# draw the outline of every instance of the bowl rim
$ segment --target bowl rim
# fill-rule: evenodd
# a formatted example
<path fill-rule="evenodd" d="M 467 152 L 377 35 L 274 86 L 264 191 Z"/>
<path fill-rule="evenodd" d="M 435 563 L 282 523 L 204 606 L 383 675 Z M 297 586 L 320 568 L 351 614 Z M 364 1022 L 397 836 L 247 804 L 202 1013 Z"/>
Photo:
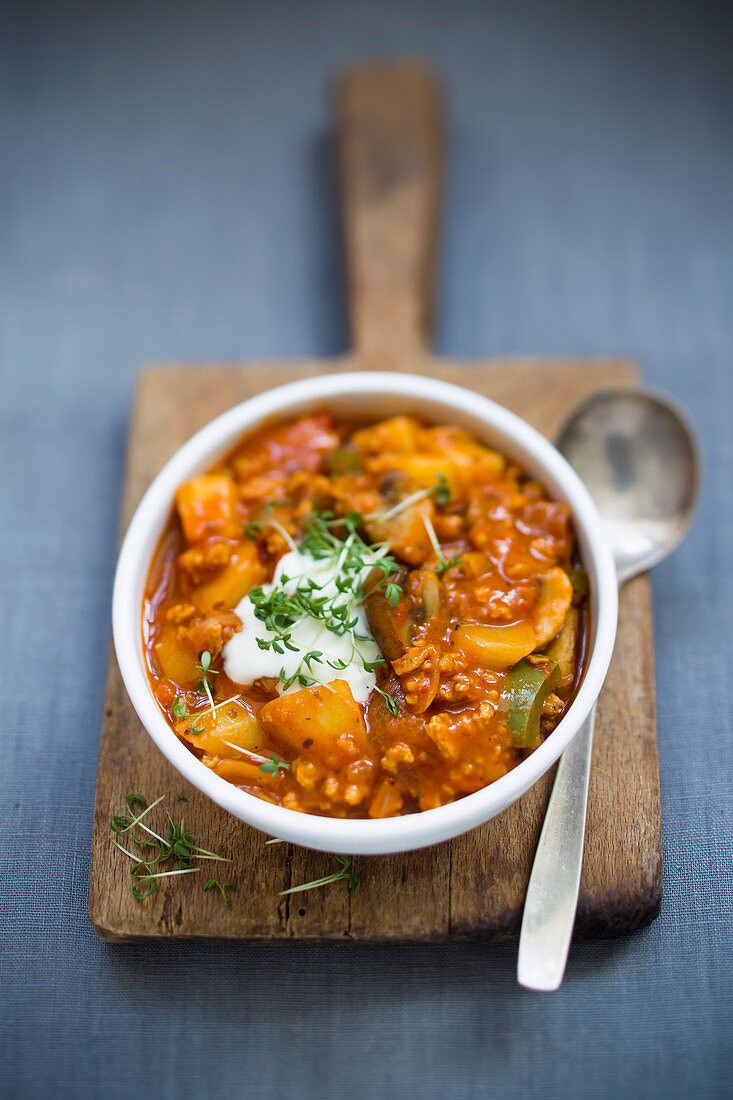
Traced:
<path fill-rule="evenodd" d="M 397 853 L 423 848 L 457 836 L 489 820 L 523 795 L 558 759 L 589 714 L 603 685 L 615 642 L 618 608 L 618 591 L 615 566 L 595 504 L 574 470 L 546 438 L 514 413 L 486 397 L 455 384 L 417 374 L 373 371 L 351 371 L 325 374 L 288 383 L 245 400 L 211 420 L 180 447 L 157 474 L 135 510 L 121 546 L 114 582 L 112 616 L 114 644 L 123 681 L 139 719 L 160 750 L 181 775 L 225 810 L 263 832 L 307 848 L 358 855 Z M 142 592 L 155 546 L 172 510 L 175 490 L 186 478 L 203 471 L 235 445 L 237 438 L 265 424 L 329 404 L 329 399 L 353 399 L 362 395 L 371 398 L 389 396 L 436 407 L 481 425 L 473 429 L 496 449 L 525 452 L 520 461 L 570 504 L 584 563 L 592 577 L 592 639 L 583 680 L 570 707 L 548 739 L 509 773 L 480 790 L 441 807 L 386 819 L 345 819 L 313 815 L 274 805 L 243 791 L 209 769 L 186 748 L 168 724 L 149 686 L 145 669 L 141 622 Z"/>

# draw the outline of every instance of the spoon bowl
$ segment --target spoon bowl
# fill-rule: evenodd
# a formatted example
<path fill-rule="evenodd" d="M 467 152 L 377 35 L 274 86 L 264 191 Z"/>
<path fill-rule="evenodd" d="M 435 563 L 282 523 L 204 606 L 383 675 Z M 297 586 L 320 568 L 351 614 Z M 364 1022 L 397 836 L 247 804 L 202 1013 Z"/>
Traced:
<path fill-rule="evenodd" d="M 592 396 L 575 411 L 560 432 L 557 446 L 581 477 L 598 507 L 606 536 L 613 552 L 620 584 L 654 565 L 673 551 L 686 535 L 697 501 L 700 476 L 700 458 L 694 432 L 681 410 L 666 396 L 631 388 L 602 391 Z"/>

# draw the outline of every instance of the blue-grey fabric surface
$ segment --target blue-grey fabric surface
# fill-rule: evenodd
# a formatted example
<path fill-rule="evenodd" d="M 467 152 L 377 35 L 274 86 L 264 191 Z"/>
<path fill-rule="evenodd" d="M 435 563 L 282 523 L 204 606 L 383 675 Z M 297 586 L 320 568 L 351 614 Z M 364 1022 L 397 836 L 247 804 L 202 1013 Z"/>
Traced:
<path fill-rule="evenodd" d="M 731 5 L 705 3 L 351 2 L 181 3 L 4 3 L 0 36 L 0 333 L 1 337 L 0 650 L 3 690 L 0 768 L 2 985 L 0 1095 L 11 1097 L 185 1097 L 425 1098 L 720 1097 L 731 1094 L 732 979 L 731 850 L 733 543 L 733 110 Z M 637 936 L 573 948 L 564 987 L 553 996 L 532 995 L 514 984 L 514 947 L 406 948 L 101 945 L 87 922 L 88 862 L 125 434 L 136 371 L 143 361 L 315 356 L 340 352 L 346 341 L 329 137 L 327 81 L 334 68 L 356 58 L 403 53 L 427 57 L 441 70 L 447 91 L 450 140 L 437 344 L 457 358 L 521 352 L 633 356 L 650 382 L 676 393 L 700 426 L 707 478 L 698 519 L 686 544 L 653 575 L 666 890 L 660 919 Z"/>

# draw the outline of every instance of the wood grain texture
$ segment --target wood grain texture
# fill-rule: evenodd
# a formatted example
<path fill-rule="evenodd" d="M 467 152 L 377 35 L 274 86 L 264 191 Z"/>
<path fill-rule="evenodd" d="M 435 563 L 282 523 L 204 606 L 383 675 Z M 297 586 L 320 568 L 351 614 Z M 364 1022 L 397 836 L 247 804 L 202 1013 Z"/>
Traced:
<path fill-rule="evenodd" d="M 111 656 L 101 743 L 91 865 L 90 916 L 97 933 L 106 940 L 206 938 L 235 940 L 392 942 L 405 943 L 506 939 L 518 934 L 525 891 L 552 779 L 549 775 L 499 817 L 457 840 L 404 856 L 362 857 L 356 861 L 363 888 L 354 898 L 341 886 L 281 899 L 277 893 L 285 887 L 327 873 L 334 865 L 328 856 L 284 844 L 265 846 L 265 837 L 223 812 L 180 777 L 159 752 L 134 714 Z M 583 873 L 576 936 L 605 936 L 627 933 L 651 921 L 659 909 L 661 882 L 661 835 L 649 581 L 640 576 L 623 590 L 618 644 L 598 709 Z M 193 431 L 231 405 L 286 381 L 370 364 L 348 357 L 336 363 L 258 364 L 247 366 L 155 367 L 141 375 L 131 433 L 123 510 L 123 529 L 156 471 Z M 140 904 L 131 895 L 127 860 L 112 846 L 108 821 L 131 790 L 141 790 L 151 799 L 165 793 L 165 806 L 175 817 L 183 814 L 193 833 L 208 847 L 233 857 L 226 876 L 238 886 L 229 904 L 202 890 L 198 875 L 165 882 L 154 897 Z M 570 407 L 597 389 L 634 379 L 634 368 L 623 362 L 568 363 L 525 359 L 468 365 L 417 356 L 400 367 L 471 387 L 516 411 L 551 438 Z"/>
<path fill-rule="evenodd" d="M 375 365 L 390 366 L 415 353 L 427 351 L 432 329 L 436 245 L 442 164 L 439 88 L 431 71 L 413 63 L 352 68 L 335 83 L 335 104 L 343 233 L 346 256 L 347 297 L 353 347 L 362 360 L 368 359 Z"/>
<path fill-rule="evenodd" d="M 550 775 L 498 818 L 462 838 L 415 854 L 358 859 L 363 889 L 353 898 L 341 887 L 280 899 L 279 890 L 327 873 L 334 866 L 329 857 L 285 845 L 265 846 L 265 838 L 220 810 L 187 784 L 158 752 L 131 708 L 112 656 L 101 744 L 91 870 L 90 915 L 97 932 L 105 939 L 186 938 L 382 941 L 400 943 L 506 938 L 518 932 L 524 895 L 551 783 Z M 159 468 L 194 431 L 231 405 L 278 384 L 335 370 L 389 368 L 427 374 L 473 388 L 520 414 L 552 439 L 571 406 L 602 386 L 634 380 L 634 368 L 621 362 L 569 363 L 526 359 L 491 363 L 457 364 L 429 356 L 441 163 L 440 112 L 438 85 L 429 71 L 410 63 L 353 68 L 336 82 L 335 97 L 349 310 L 355 353 L 336 362 L 152 368 L 141 377 L 131 434 L 122 526 Z M 658 911 L 660 890 L 660 818 L 649 597 L 647 578 L 639 578 L 624 592 L 621 636 L 598 714 L 586 850 L 577 927 L 578 935 L 618 934 L 647 923 Z M 233 857 L 227 876 L 238 885 L 230 905 L 203 891 L 196 875 L 165 883 L 153 898 L 141 904 L 131 896 L 127 862 L 112 846 L 107 822 L 128 791 L 167 795 L 166 806 L 212 849 Z"/>

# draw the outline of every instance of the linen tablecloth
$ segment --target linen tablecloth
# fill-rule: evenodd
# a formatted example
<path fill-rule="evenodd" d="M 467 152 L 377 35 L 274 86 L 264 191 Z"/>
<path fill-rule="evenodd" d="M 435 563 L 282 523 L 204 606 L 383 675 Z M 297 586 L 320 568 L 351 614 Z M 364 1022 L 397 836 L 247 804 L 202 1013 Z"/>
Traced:
<path fill-rule="evenodd" d="M 2 994 L 0 1095 L 11 1097 L 259 1097 L 542 1098 L 730 1095 L 731 982 L 732 563 L 733 353 L 733 171 L 730 7 L 714 4 L 450 3 L 144 3 L 71 5 L 5 3 L 2 14 L 0 219 L 1 263 L 0 669 L 3 681 L 0 752 Z M 88 861 L 125 435 L 136 370 L 143 361 L 290 357 L 338 353 L 346 344 L 326 83 L 334 68 L 358 57 L 420 55 L 440 69 L 448 94 L 449 158 L 437 342 L 442 352 L 465 358 L 516 353 L 627 355 L 638 359 L 647 380 L 678 395 L 700 427 L 706 464 L 705 493 L 690 539 L 653 577 L 666 892 L 658 922 L 633 938 L 573 947 L 565 983 L 555 996 L 536 996 L 515 986 L 513 946 L 409 949 L 185 945 L 104 946 L 87 921 Z"/>

